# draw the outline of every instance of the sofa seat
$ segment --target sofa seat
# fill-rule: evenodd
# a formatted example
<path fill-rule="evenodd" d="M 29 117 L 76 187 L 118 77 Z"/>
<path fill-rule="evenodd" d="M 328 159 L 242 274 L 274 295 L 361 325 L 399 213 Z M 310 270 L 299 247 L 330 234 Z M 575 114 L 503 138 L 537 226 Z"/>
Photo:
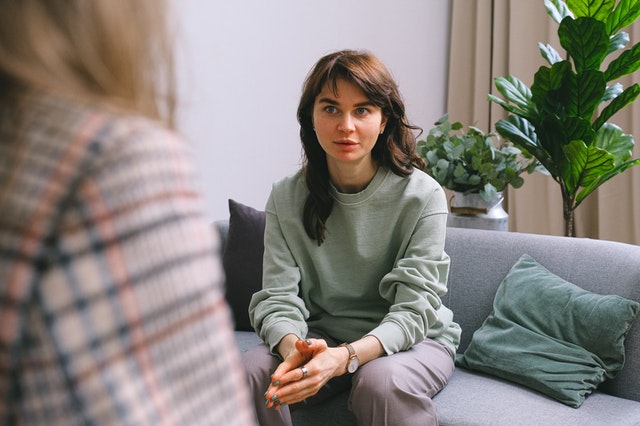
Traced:
<path fill-rule="evenodd" d="M 589 396 L 579 409 L 572 408 L 540 393 L 517 384 L 476 372 L 471 372 L 462 368 L 456 368 L 453 376 L 445 388 L 434 398 L 438 411 L 439 426 L 478 426 L 482 425 L 503 426 L 588 426 L 603 425 L 638 426 L 640 417 L 640 402 L 617 397 L 596 391 Z M 522 408 L 514 410 L 514 406 Z M 468 410 L 471 405 L 474 410 Z"/>

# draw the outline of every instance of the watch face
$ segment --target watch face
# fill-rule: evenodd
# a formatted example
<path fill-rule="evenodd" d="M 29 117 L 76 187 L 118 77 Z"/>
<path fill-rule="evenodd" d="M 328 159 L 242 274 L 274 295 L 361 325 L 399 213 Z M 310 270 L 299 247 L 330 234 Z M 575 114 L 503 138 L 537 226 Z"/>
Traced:
<path fill-rule="evenodd" d="M 359 365 L 358 358 L 356 357 L 351 357 L 348 364 L 347 370 L 349 373 L 353 373 L 357 370 Z"/>

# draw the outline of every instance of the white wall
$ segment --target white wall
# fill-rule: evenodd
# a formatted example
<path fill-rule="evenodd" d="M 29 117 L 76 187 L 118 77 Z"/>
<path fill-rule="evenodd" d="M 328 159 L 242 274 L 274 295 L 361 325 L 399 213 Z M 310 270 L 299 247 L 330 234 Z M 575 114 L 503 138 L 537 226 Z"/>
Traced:
<path fill-rule="evenodd" d="M 179 111 L 179 128 L 194 143 L 204 183 L 208 210 L 212 220 L 228 217 L 227 199 L 231 198 L 259 209 L 263 209 L 273 181 L 296 171 L 300 164 L 301 151 L 296 118 L 296 110 L 302 83 L 315 61 L 328 52 L 345 48 L 368 49 L 380 57 L 392 71 L 404 97 L 409 119 L 426 130 L 445 112 L 446 75 L 448 54 L 449 6 L 448 0 L 325 0 L 321 2 L 298 0 L 240 0 L 224 1 L 202 0 L 173 0 L 181 31 L 179 80 L 182 102 Z"/>

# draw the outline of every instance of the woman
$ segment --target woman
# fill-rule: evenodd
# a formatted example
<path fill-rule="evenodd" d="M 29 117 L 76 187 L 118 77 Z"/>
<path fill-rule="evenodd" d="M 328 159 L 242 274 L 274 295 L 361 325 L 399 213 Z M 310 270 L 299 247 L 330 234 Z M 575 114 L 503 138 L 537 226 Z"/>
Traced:
<path fill-rule="evenodd" d="M 59 425 L 145 425 L 252 424 L 255 420 L 231 329 L 229 311 L 223 297 L 220 266 L 214 255 L 216 246 L 203 206 L 187 144 L 170 129 L 173 113 L 171 54 L 165 19 L 166 7 L 160 0 L 18 0 L 2 2 L 0 21 L 0 311 L 0 424 Z"/>
<path fill-rule="evenodd" d="M 309 403 L 351 386 L 350 405 L 360 425 L 438 424 L 431 398 L 445 385 L 454 369 L 453 357 L 459 341 L 460 329 L 440 299 L 445 294 L 449 260 L 444 248 L 447 211 L 444 190 L 422 170 L 424 163 L 415 152 L 415 127 L 409 124 L 397 86 L 383 64 L 368 52 L 347 51 L 334 52 L 320 59 L 306 79 L 297 113 L 304 152 L 304 165 L 298 173 L 275 183 L 267 203 L 263 289 L 254 295 L 249 308 L 253 325 L 266 343 L 242 355 L 261 425 L 290 424 L 289 406 L 305 400 Z"/>

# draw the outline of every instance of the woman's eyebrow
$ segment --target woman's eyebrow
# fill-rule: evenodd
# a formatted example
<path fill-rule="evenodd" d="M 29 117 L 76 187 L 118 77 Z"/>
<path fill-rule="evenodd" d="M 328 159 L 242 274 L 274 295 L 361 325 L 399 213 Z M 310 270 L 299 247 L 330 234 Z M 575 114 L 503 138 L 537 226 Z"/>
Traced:
<path fill-rule="evenodd" d="M 318 98 L 318 103 L 326 103 L 332 105 L 339 105 L 339 102 L 333 99 L 329 98 L 320 98 L 319 100 Z M 356 104 L 353 106 L 356 107 L 377 106 L 371 101 L 367 100 Z"/>
<path fill-rule="evenodd" d="M 333 105 L 339 105 L 339 101 L 338 103 L 336 100 L 329 98 L 320 98 L 319 100 L 318 98 L 318 103 L 327 103 Z"/>

